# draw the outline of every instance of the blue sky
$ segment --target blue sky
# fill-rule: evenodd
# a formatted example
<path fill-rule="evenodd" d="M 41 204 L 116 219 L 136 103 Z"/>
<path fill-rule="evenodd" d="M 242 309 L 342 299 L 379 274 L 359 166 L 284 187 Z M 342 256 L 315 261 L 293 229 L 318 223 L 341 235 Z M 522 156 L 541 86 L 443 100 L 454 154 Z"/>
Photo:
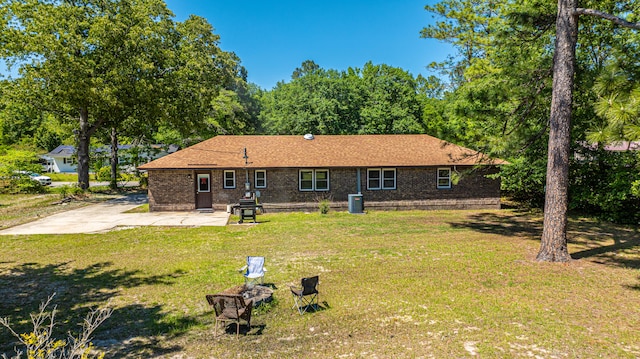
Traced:
<path fill-rule="evenodd" d="M 415 76 L 433 74 L 424 67 L 434 61 L 441 61 L 454 52 L 448 45 L 438 41 L 419 38 L 420 29 L 434 21 L 432 15 L 424 10 L 425 4 L 437 2 L 432 0 L 332 0 L 310 1 L 273 0 L 269 1 L 239 0 L 165 0 L 169 9 L 174 12 L 178 21 L 182 21 L 192 14 L 206 18 L 221 38 L 220 45 L 223 50 L 236 52 L 248 72 L 248 80 L 265 89 L 271 89 L 279 81 L 288 82 L 293 71 L 305 60 L 312 60 L 325 69 L 345 70 L 349 67 L 360 68 L 368 61 L 378 64 L 383 63 L 409 71 Z"/>
<path fill-rule="evenodd" d="M 432 15 L 423 9 L 426 4 L 438 2 L 434 0 L 331 0 L 309 1 L 275 0 L 270 1 L 242 0 L 165 0 L 169 9 L 176 15 L 176 20 L 183 21 L 191 14 L 206 18 L 221 38 L 220 45 L 223 50 L 236 52 L 248 72 L 248 80 L 265 89 L 271 89 L 279 81 L 289 82 L 292 72 L 306 60 L 312 60 L 325 69 L 345 70 L 350 67 L 361 68 L 370 60 L 375 64 L 384 64 L 408 70 L 413 76 L 434 74 L 425 68 L 430 62 L 443 60 L 455 52 L 449 45 L 439 41 L 419 38 L 420 29 L 434 21 Z M 0 61 L 0 74 L 16 76 L 16 71 L 8 72 Z"/>

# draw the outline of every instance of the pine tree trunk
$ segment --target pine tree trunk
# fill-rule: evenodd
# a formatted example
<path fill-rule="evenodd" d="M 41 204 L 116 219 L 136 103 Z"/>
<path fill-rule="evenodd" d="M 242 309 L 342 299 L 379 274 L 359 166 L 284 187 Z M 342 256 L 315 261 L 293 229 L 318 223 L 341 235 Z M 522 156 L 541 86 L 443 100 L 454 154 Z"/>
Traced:
<path fill-rule="evenodd" d="M 89 150 L 91 131 L 91 127 L 89 123 L 88 108 L 82 108 L 80 111 L 78 138 L 78 144 L 77 155 L 78 163 L 77 167 L 78 175 L 78 185 L 81 189 L 85 190 L 89 188 Z"/>
<path fill-rule="evenodd" d="M 118 146 L 117 131 L 115 127 L 112 127 L 111 132 L 111 155 L 110 160 L 111 170 L 110 189 L 117 189 L 118 165 Z"/>
<path fill-rule="evenodd" d="M 578 17 L 575 13 L 577 5 L 577 0 L 558 0 L 558 11 L 556 27 L 556 44 L 554 58 L 552 101 L 551 105 L 548 153 L 543 231 L 541 241 L 541 247 L 537 257 L 537 261 L 565 262 L 571 260 L 567 247 L 566 232 L 567 228 L 568 190 L 569 158 L 570 154 L 570 124 L 572 108 L 572 95 L 574 76 L 576 42 L 577 44 Z"/>

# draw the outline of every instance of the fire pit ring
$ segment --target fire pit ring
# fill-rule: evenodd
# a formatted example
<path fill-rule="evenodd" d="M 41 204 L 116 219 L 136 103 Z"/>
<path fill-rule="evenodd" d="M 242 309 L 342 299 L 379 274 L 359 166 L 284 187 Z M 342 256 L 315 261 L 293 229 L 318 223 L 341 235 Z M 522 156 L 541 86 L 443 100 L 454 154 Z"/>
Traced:
<path fill-rule="evenodd" d="M 273 290 L 267 286 L 259 285 L 255 285 L 249 286 L 243 285 L 231 288 L 224 291 L 221 293 L 228 294 L 241 294 L 245 300 L 253 299 L 253 306 L 255 307 L 260 305 L 264 303 L 268 303 L 272 301 L 273 297 Z"/>

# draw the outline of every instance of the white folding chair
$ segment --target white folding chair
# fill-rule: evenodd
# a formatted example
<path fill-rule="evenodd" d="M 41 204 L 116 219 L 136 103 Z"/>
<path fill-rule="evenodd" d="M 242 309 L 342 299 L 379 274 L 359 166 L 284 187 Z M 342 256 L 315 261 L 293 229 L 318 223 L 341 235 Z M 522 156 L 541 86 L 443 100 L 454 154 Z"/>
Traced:
<path fill-rule="evenodd" d="M 247 256 L 247 264 L 243 267 L 238 270 L 241 272 L 245 270 L 247 271 L 244 274 L 245 281 L 245 285 L 251 286 L 257 283 L 264 284 L 264 275 L 267 270 L 264 266 L 265 258 L 260 256 Z"/>

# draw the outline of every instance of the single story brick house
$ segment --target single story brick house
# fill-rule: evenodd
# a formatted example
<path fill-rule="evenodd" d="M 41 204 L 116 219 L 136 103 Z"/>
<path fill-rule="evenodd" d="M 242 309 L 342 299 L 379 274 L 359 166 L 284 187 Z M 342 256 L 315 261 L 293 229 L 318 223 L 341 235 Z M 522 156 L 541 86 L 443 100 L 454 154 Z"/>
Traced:
<path fill-rule="evenodd" d="M 500 208 L 500 179 L 490 179 L 485 175 L 497 173 L 503 160 L 491 160 L 479 153 L 426 135 L 254 135 L 240 136 L 218 136 L 140 166 L 140 170 L 148 171 L 149 211 L 226 210 L 228 205 L 238 203 L 240 198 L 254 194 L 267 212 L 274 211 L 317 210 L 319 200 L 328 199 L 333 210 L 347 209 L 350 194 L 361 194 L 365 209 L 457 209 Z"/>

